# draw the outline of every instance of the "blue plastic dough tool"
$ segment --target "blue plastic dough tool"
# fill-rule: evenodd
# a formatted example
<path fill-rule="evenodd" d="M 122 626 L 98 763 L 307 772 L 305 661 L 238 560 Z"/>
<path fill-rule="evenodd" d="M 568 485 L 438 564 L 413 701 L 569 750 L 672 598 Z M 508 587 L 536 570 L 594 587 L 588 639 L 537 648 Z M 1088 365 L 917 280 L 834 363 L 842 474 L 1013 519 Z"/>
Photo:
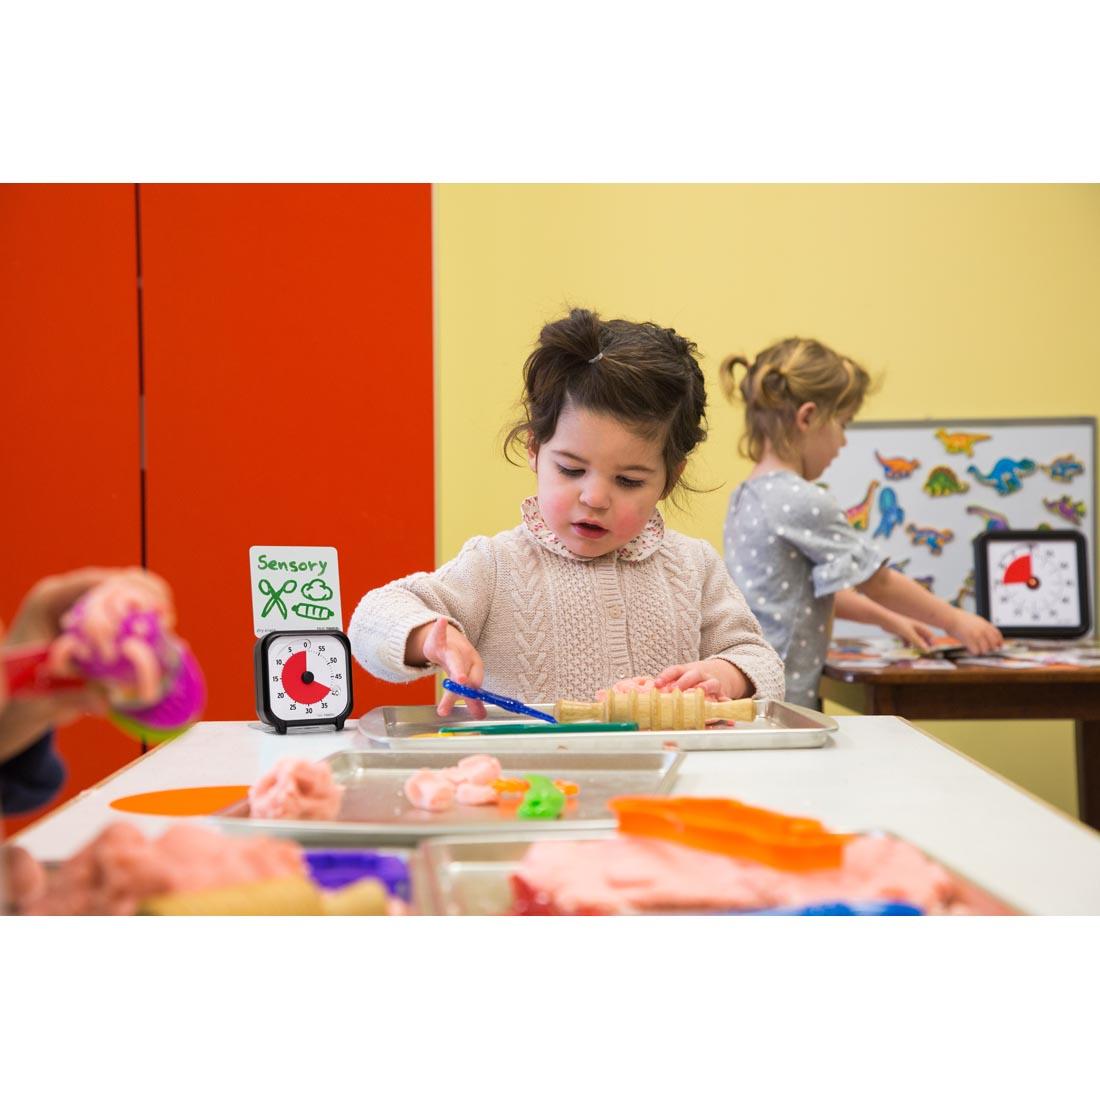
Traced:
<path fill-rule="evenodd" d="M 924 915 L 923 909 L 905 902 L 868 900 L 847 902 L 843 901 L 823 902 L 802 906 L 746 911 L 741 911 L 740 915 L 841 916 L 915 916 Z"/>
<path fill-rule="evenodd" d="M 552 716 L 538 710 L 529 707 L 515 699 L 457 683 L 450 679 L 443 679 L 443 685 L 444 689 L 458 695 L 493 705 L 507 711 L 525 715 L 552 724 L 557 724 L 557 720 Z"/>
<path fill-rule="evenodd" d="M 506 735 L 530 733 L 545 733 L 545 725 L 540 723 L 521 723 L 497 722 L 480 724 L 471 722 L 458 726 L 444 726 L 439 729 L 439 734 L 466 735 Z M 633 722 L 573 722 L 565 723 L 557 722 L 558 729 L 555 733 L 620 732 L 638 731 L 638 724 Z"/>

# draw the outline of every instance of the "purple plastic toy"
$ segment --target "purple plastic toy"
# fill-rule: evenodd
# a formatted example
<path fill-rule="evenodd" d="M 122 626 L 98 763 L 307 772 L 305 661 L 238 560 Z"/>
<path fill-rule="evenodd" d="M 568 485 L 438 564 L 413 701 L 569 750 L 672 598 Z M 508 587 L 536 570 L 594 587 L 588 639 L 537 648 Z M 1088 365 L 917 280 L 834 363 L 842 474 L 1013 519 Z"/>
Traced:
<path fill-rule="evenodd" d="M 406 863 L 400 857 L 384 855 L 373 851 L 347 850 L 308 850 L 305 855 L 311 877 L 316 884 L 323 889 L 336 890 L 364 878 L 374 878 L 383 884 L 388 893 L 405 901 L 409 901 L 409 875 Z"/>

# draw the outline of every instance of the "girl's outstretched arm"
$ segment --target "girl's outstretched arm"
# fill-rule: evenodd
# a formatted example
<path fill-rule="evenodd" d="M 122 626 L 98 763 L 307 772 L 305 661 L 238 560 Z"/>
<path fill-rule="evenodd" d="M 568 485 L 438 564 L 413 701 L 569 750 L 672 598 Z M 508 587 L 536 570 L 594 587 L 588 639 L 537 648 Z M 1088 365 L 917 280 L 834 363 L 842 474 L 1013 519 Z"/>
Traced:
<path fill-rule="evenodd" d="M 918 649 L 924 649 L 933 644 L 936 635 L 932 628 L 917 620 L 890 610 L 854 589 L 848 588 L 837 592 L 835 600 L 835 617 L 855 622 L 866 623 L 877 626 L 897 636 L 908 645 Z"/>
<path fill-rule="evenodd" d="M 466 543 L 457 557 L 432 573 L 421 572 L 392 582 L 365 594 L 350 619 L 348 634 L 354 657 L 375 677 L 392 682 L 407 682 L 432 673 L 435 669 L 423 645 L 431 627 L 442 617 L 451 625 L 447 635 L 465 635 L 469 646 L 476 649 L 487 617 L 495 581 L 496 563 L 490 539 L 480 535 Z"/>
<path fill-rule="evenodd" d="M 884 565 L 865 582 L 857 587 L 860 592 L 894 612 L 921 620 L 944 631 L 961 642 L 973 654 L 989 653 L 1003 645 L 1003 637 L 999 629 L 985 619 L 955 607 L 929 592 L 910 578 Z"/>

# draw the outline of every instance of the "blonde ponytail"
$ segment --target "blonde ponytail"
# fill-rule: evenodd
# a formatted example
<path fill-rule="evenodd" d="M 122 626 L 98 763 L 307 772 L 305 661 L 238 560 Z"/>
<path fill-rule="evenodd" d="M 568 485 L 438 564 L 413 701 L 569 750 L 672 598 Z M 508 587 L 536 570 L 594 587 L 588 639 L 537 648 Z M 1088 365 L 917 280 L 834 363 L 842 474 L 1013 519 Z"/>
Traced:
<path fill-rule="evenodd" d="M 852 360 L 841 356 L 817 341 L 790 337 L 761 351 L 750 365 L 744 357 L 728 356 L 719 367 L 720 385 L 731 403 L 738 393 L 745 406 L 745 429 L 739 442 L 739 453 L 755 462 L 761 461 L 768 443 L 780 458 L 793 459 L 797 454 L 796 412 L 803 403 L 812 402 L 817 406 L 816 418 L 852 417 L 858 411 L 870 386 L 870 377 L 866 370 Z M 734 381 L 734 365 L 746 366 L 746 373 L 737 386 Z"/>

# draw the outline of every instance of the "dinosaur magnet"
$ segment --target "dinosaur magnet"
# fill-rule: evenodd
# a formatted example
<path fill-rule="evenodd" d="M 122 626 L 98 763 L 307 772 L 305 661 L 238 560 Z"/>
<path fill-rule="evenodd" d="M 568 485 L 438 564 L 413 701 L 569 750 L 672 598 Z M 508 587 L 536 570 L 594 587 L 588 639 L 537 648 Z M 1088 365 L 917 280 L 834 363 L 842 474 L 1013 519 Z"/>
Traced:
<path fill-rule="evenodd" d="M 954 471 L 949 466 L 937 466 L 930 472 L 922 490 L 934 497 L 963 493 L 969 490 L 969 483 L 960 481 Z"/>
<path fill-rule="evenodd" d="M 1071 482 L 1074 477 L 1084 473 L 1084 464 L 1070 453 L 1056 458 L 1048 465 L 1040 465 L 1040 469 L 1047 473 L 1053 480 L 1066 483 Z"/>
<path fill-rule="evenodd" d="M 865 531 L 869 528 L 870 513 L 873 501 L 873 496 L 880 483 L 876 480 L 872 480 L 864 497 L 861 502 L 845 510 L 845 515 L 849 523 L 855 529 Z"/>
<path fill-rule="evenodd" d="M 949 601 L 954 607 L 961 608 L 964 599 L 975 599 L 975 571 L 971 568 L 954 598 Z"/>
<path fill-rule="evenodd" d="M 1015 460 L 1005 456 L 995 464 L 988 474 L 984 474 L 974 465 L 968 466 L 967 471 L 983 484 L 996 490 L 999 495 L 1006 496 L 1019 490 L 1022 486 L 1021 478 L 1031 475 L 1036 469 L 1035 461 L 1025 458 Z"/>
<path fill-rule="evenodd" d="M 1064 494 L 1056 500 L 1043 499 L 1044 508 L 1079 527 L 1086 513 L 1086 507 L 1083 501 L 1072 501 L 1068 494 Z"/>
<path fill-rule="evenodd" d="M 1006 515 L 978 506 L 967 506 L 966 510 L 967 514 L 977 515 L 984 522 L 986 531 L 997 531 L 1009 529 L 1010 524 Z"/>
<path fill-rule="evenodd" d="M 992 437 L 987 434 L 958 432 L 950 433 L 943 429 L 939 429 L 934 433 L 944 446 L 947 453 L 952 454 L 963 454 L 973 458 L 973 446 L 979 442 L 988 441 Z"/>
<path fill-rule="evenodd" d="M 884 477 L 889 480 L 897 480 L 908 478 L 921 464 L 917 458 L 907 459 L 900 457 L 884 457 L 876 450 L 874 454 L 876 459 L 883 468 Z"/>
<path fill-rule="evenodd" d="M 878 504 L 881 515 L 879 523 L 874 533 L 873 537 L 881 536 L 889 538 L 894 528 L 903 522 L 905 514 L 899 504 L 895 491 L 889 487 L 884 487 L 879 494 Z"/>
<path fill-rule="evenodd" d="M 929 527 L 918 527 L 913 524 L 908 524 L 905 529 L 910 536 L 914 546 L 927 545 L 932 554 L 938 556 L 942 553 L 945 544 L 954 538 L 953 532 L 949 529 L 942 530 Z"/>

